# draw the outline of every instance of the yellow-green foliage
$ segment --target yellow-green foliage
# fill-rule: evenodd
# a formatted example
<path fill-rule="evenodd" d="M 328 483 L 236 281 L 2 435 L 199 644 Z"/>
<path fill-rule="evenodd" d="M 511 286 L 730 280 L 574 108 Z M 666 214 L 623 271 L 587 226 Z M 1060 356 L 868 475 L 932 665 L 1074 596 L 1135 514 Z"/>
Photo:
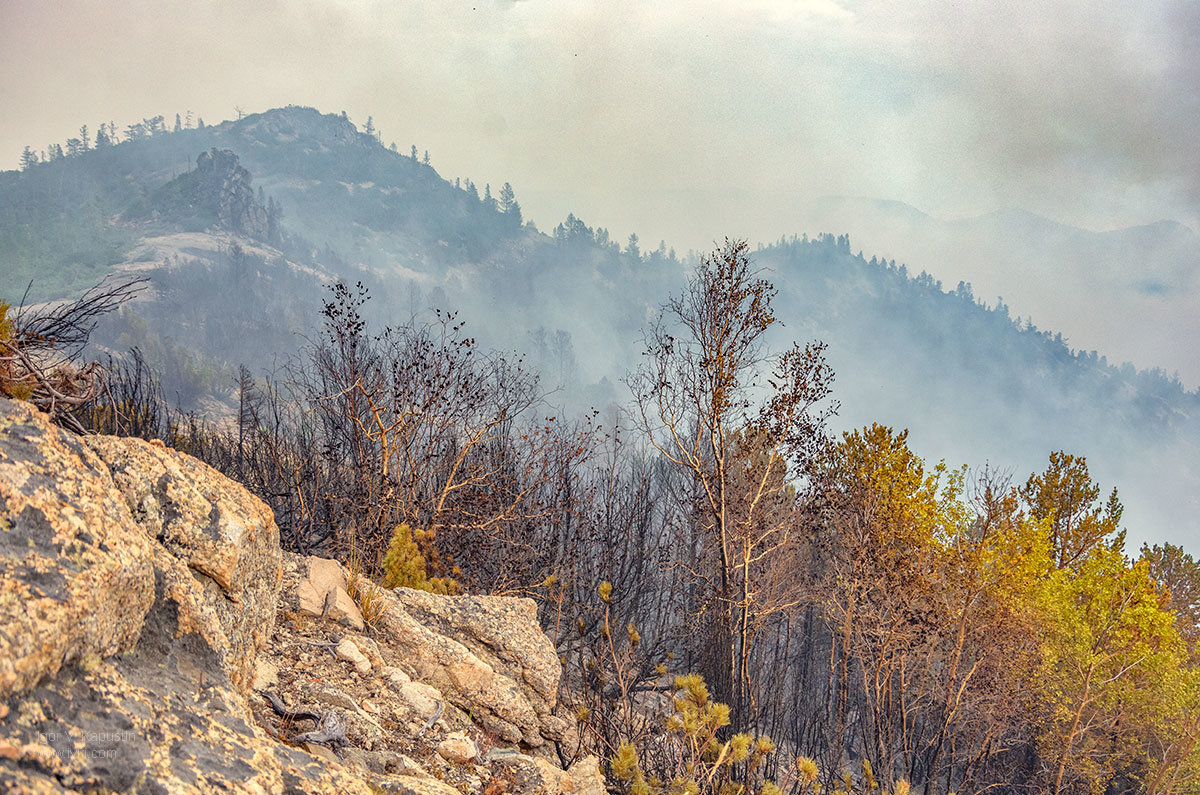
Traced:
<path fill-rule="evenodd" d="M 0 302 L 0 342 L 10 342 L 15 332 L 14 328 L 7 316 L 10 305 L 4 302 Z"/>
<path fill-rule="evenodd" d="M 869 793 L 877 789 L 878 785 L 873 774 L 873 768 L 869 760 L 865 758 L 862 761 L 862 770 L 863 776 L 862 780 L 864 789 Z"/>
<path fill-rule="evenodd" d="M 457 581 L 449 577 L 429 577 L 426 557 L 421 550 L 420 542 L 431 542 L 431 536 L 427 531 L 415 530 L 405 523 L 398 526 L 394 531 L 383 561 L 384 574 L 381 585 L 388 588 L 406 587 L 441 594 L 455 594 L 461 590 Z"/>
<path fill-rule="evenodd" d="M 666 784 L 646 775 L 641 766 L 635 746 L 624 741 L 610 760 L 610 771 L 630 795 L 696 795 L 700 793 L 777 795 L 781 791 L 773 782 L 761 780 L 761 769 L 768 755 L 775 753 L 776 747 L 769 737 L 738 733 L 723 743 L 716 734 L 730 723 L 729 706 L 712 699 L 706 683 L 698 673 L 676 677 L 674 684 L 674 711 L 666 720 L 667 735 L 677 746 L 683 775 Z"/>
<path fill-rule="evenodd" d="M 801 793 L 812 791 L 810 788 L 815 788 L 820 774 L 816 761 L 809 757 L 802 756 L 797 758 L 796 763 L 796 777 Z"/>
<path fill-rule="evenodd" d="M 660 790 L 652 789 L 641 768 L 636 751 L 631 743 L 623 742 L 612 759 L 612 774 L 625 784 L 632 795 L 649 795 Z"/>
<path fill-rule="evenodd" d="M 0 394 L 19 400 L 27 400 L 33 396 L 33 385 L 19 373 L 15 373 L 11 364 L 0 361 Z M 15 328 L 8 316 L 10 305 L 4 302 L 0 302 L 0 356 L 10 352 L 4 349 L 8 344 L 13 343 L 16 332 Z"/>

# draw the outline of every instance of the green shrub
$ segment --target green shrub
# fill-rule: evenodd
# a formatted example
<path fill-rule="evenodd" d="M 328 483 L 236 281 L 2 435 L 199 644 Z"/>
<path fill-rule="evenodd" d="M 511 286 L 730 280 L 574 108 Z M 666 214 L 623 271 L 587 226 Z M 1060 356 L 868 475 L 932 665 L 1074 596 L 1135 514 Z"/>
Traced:
<path fill-rule="evenodd" d="M 406 522 L 395 528 L 384 558 L 382 585 L 387 588 L 406 587 L 441 594 L 455 594 L 461 591 L 458 581 L 450 577 L 429 577 L 427 558 L 421 546 L 432 544 L 432 534 L 427 531 L 413 530 Z"/>

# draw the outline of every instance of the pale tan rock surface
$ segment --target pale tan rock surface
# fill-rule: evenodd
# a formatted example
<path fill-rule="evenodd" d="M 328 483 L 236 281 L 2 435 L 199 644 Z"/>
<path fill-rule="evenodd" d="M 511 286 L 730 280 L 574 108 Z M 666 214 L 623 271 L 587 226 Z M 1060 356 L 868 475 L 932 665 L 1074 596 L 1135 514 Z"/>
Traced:
<path fill-rule="evenodd" d="M 222 649 L 230 662 L 234 684 L 247 692 L 253 679 L 253 660 L 266 641 L 274 616 L 281 576 L 278 531 L 270 509 L 241 486 L 188 455 L 136 439 L 91 436 L 84 441 L 106 463 L 133 516 L 146 534 L 196 573 L 204 576 L 193 579 L 210 594 L 208 600 L 228 640 L 228 649 Z"/>
<path fill-rule="evenodd" d="M 559 770 L 553 745 L 565 722 L 555 714 L 560 664 L 529 600 L 380 591 L 383 617 L 369 629 L 352 618 L 358 612 L 346 589 L 346 571 L 336 562 L 281 553 L 271 512 L 246 490 L 184 454 L 142 441 L 99 437 L 81 440 L 59 431 L 24 405 L 0 400 L 0 771 L 0 792 L 337 793 L 391 792 L 424 795 L 504 793 L 598 793 L 595 759 Z M 346 743 L 313 742 L 311 735 L 333 714 L 344 728 Z M 267 705 L 266 690 L 289 709 L 321 715 L 321 721 L 282 717 Z"/>
<path fill-rule="evenodd" d="M 560 792 L 572 792 L 578 795 L 606 795 L 605 780 L 597 757 L 592 754 L 579 760 L 567 770 L 564 778 L 569 781 L 569 787 L 560 781 Z"/>
<path fill-rule="evenodd" d="M 538 624 L 534 601 L 525 598 L 469 596 L 449 597 L 403 588 L 381 594 L 385 607 L 380 620 L 380 635 L 391 647 L 401 650 L 420 677 L 443 692 L 448 700 L 473 716 L 479 724 L 505 741 L 533 747 L 562 738 L 565 723 L 554 714 L 561 668 L 555 649 Z"/>
<path fill-rule="evenodd" d="M 57 673 L 61 667 L 92 655 L 107 656 L 129 648 L 136 640 L 154 598 L 153 547 L 114 488 L 108 469 L 79 439 L 48 424 L 41 413 L 27 404 L 0 399 L 0 699 L 29 690 L 40 678 Z"/>
<path fill-rule="evenodd" d="M 338 657 L 351 663 L 360 675 L 365 675 L 370 673 L 372 667 L 370 662 L 355 643 L 351 639 L 347 638 L 340 641 L 336 648 L 336 653 Z"/>
<path fill-rule="evenodd" d="M 362 779 L 273 739 L 256 726 L 242 691 L 254 669 L 255 652 L 270 634 L 279 582 L 279 550 L 274 519 L 260 502 L 216 472 L 176 452 L 132 440 L 90 439 L 84 442 L 49 425 L 44 416 L 22 404 L 0 399 L 0 653 L 7 714 L 0 718 L 0 792 L 151 792 L 196 793 L 370 792 Z"/>
<path fill-rule="evenodd" d="M 471 762 L 479 755 L 478 748 L 472 739 L 459 732 L 448 735 L 437 745 L 437 752 L 444 759 L 455 764 L 466 764 Z"/>
<path fill-rule="evenodd" d="M 431 777 L 395 776 L 393 783 L 393 791 L 398 795 L 462 795 L 462 792 L 458 789 Z"/>
<path fill-rule="evenodd" d="M 360 610 L 347 591 L 348 578 L 345 571 L 337 561 L 310 556 L 307 560 L 307 578 L 301 581 L 297 589 L 300 611 L 309 615 L 323 617 L 342 623 L 360 633 L 364 628 L 364 621 Z"/>
<path fill-rule="evenodd" d="M 421 682 L 406 682 L 398 687 L 399 694 L 416 712 L 423 719 L 430 719 L 436 712 L 438 704 L 443 698 L 442 693 L 431 686 Z"/>
<path fill-rule="evenodd" d="M 495 749 L 487 755 L 486 759 L 493 763 L 493 767 L 501 767 L 507 770 L 507 777 L 514 785 L 513 791 L 533 795 L 604 795 L 607 791 L 597 758 L 591 755 L 581 758 L 565 771 L 543 759 L 521 754 L 500 753 Z"/>

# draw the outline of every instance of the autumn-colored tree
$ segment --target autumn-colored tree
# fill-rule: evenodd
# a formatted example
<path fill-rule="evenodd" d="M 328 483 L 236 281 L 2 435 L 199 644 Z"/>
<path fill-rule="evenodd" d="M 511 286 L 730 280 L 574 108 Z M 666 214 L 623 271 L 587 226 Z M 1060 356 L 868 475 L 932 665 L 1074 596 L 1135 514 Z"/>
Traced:
<path fill-rule="evenodd" d="M 987 469 L 968 479 L 966 470 L 929 467 L 908 447 L 907 433 L 874 425 L 846 434 L 822 459 L 820 474 L 825 541 L 824 576 L 817 581 L 815 598 L 830 629 L 823 749 L 815 748 L 830 776 L 843 769 L 847 750 L 871 763 L 876 775 L 901 777 L 928 793 L 967 791 L 1004 769 L 1004 753 L 1027 738 L 1018 716 L 1027 711 L 1032 674 L 1039 661 L 1038 626 L 1046 576 L 1051 569 L 1050 547 L 1041 527 L 1022 513 L 1016 492 L 1002 475 Z"/>
<path fill-rule="evenodd" d="M 823 459 L 821 477 L 825 492 L 825 520 L 831 536 L 829 569 L 823 599 L 833 634 L 836 664 L 832 667 L 831 723 L 825 767 L 834 772 L 841 770 L 855 693 L 860 694 L 871 717 L 866 730 L 866 751 L 880 770 L 889 767 L 894 748 L 913 746 L 912 738 L 891 736 L 895 725 L 891 712 L 905 706 L 903 687 L 894 700 L 888 694 L 894 681 L 919 659 L 921 641 L 929 636 L 933 574 L 938 553 L 936 540 L 941 524 L 944 466 L 926 474 L 923 462 L 907 447 L 907 433 L 876 425 L 845 434 Z"/>
<path fill-rule="evenodd" d="M 1146 563 L 1150 576 L 1164 592 L 1165 607 L 1176 615 L 1176 628 L 1187 643 L 1194 658 L 1200 653 L 1200 562 L 1196 560 L 1181 547 L 1165 542 L 1156 545 L 1143 544 L 1139 555 Z"/>

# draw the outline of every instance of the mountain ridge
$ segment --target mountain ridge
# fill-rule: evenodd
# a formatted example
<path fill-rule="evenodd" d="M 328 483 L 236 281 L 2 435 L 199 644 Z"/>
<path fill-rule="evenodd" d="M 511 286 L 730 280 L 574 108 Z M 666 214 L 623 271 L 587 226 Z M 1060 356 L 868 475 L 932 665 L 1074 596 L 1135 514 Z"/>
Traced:
<path fill-rule="evenodd" d="M 523 349 L 560 392 L 555 399 L 578 407 L 621 402 L 620 378 L 637 358 L 640 331 L 667 295 L 678 287 L 696 260 L 621 244 L 573 215 L 545 234 L 468 181 L 455 185 L 414 156 L 391 151 L 342 117 L 304 108 L 283 108 L 205 128 L 160 134 L 0 177 L 0 203 L 21 204 L 23 191 L 46 201 L 26 203 L 27 225 L 69 226 L 74 212 L 83 231 L 101 229 L 114 210 L 151 196 L 214 147 L 233 152 L 268 200 L 280 206 L 282 235 L 274 247 L 210 226 L 208 247 L 164 244 L 161 253 L 132 262 L 122 253 L 110 264 L 150 274 L 157 299 L 137 305 L 136 314 L 100 330 L 109 348 L 160 346 L 157 356 L 192 384 L 193 397 L 227 383 L 238 363 L 265 370 L 298 345 L 319 317 L 320 285 L 339 278 L 370 283 L 376 321 L 389 322 L 431 305 L 459 309 L 479 337 L 494 347 Z M 1194 531 L 1200 476 L 1188 462 L 1197 451 L 1200 392 L 1190 391 L 1164 371 L 1111 366 L 1102 355 L 1073 349 L 1063 337 L 1011 316 L 1007 302 L 981 302 L 966 280 L 948 290 L 930 273 L 911 274 L 904 265 L 854 255 L 847 235 L 785 238 L 754 253 L 781 289 L 780 317 L 792 335 L 826 339 L 837 370 L 844 428 L 879 420 L 910 429 L 932 457 L 1036 472 L 1052 444 L 1088 455 L 1098 477 L 1123 489 L 1146 537 L 1159 537 L 1150 527 L 1173 527 L 1176 539 Z M 172 231 L 162 216 L 155 221 L 113 223 L 111 235 L 133 242 Z M 14 249 L 0 237 L 0 252 Z"/>

